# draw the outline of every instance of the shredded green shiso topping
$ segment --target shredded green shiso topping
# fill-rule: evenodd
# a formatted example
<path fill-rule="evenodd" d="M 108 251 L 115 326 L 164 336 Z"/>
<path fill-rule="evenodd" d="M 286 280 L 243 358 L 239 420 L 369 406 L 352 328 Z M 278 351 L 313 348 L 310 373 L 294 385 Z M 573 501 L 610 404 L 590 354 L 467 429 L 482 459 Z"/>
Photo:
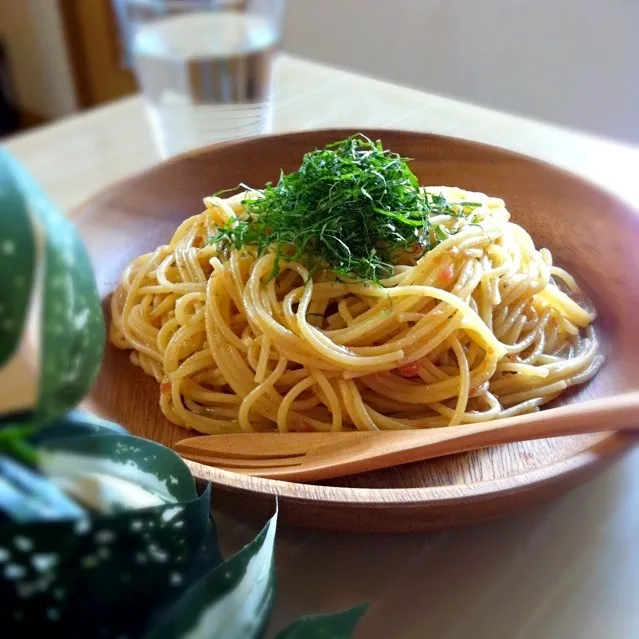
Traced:
<path fill-rule="evenodd" d="M 431 225 L 429 217 L 442 214 L 460 217 L 459 211 L 442 196 L 428 194 L 419 187 L 418 179 L 408 166 L 408 159 L 383 147 L 380 141 L 374 142 L 360 133 L 346 139 L 305 154 L 299 169 L 293 173 L 281 174 L 277 184 L 268 183 L 261 192 L 262 197 L 245 200 L 246 215 L 239 219 L 232 219 L 209 240 L 222 250 L 255 247 L 259 256 L 271 250 L 276 253 L 273 276 L 278 274 L 280 260 L 298 261 L 313 272 L 319 268 L 332 270 L 340 277 L 377 282 L 393 273 L 394 258 L 401 251 L 418 249 L 417 256 L 430 250 L 450 235 L 444 227 Z M 462 209 L 472 209 L 480 205 L 464 201 Z"/>

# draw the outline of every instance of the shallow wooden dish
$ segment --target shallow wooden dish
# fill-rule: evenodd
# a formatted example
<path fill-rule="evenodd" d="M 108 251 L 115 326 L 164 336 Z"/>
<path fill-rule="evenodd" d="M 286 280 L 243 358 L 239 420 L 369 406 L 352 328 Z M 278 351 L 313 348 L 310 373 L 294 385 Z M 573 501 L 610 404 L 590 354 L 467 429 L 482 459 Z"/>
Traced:
<path fill-rule="evenodd" d="M 320 485 L 303 485 L 249 477 L 191 463 L 193 474 L 216 484 L 215 503 L 240 513 L 261 516 L 273 510 L 274 494 L 279 496 L 281 520 L 300 525 L 338 530 L 397 531 L 434 529 L 498 517 L 560 494 L 585 479 L 632 445 L 632 440 L 617 433 L 546 440 L 499 447 L 330 481 Z M 639 270 L 639 216 L 609 195 L 556 168 L 504 150 L 462 140 L 418 133 L 380 130 L 367 132 L 395 151 L 415 159 L 411 165 L 423 184 L 456 186 L 504 197 L 514 220 L 529 231 L 538 245 L 551 249 L 557 263 L 568 268 L 591 296 L 600 313 L 599 325 L 608 362 L 594 380 L 563 401 L 608 396 L 639 386 L 639 342 L 636 338 L 639 286 L 635 278 Z M 177 225 L 187 216 L 202 211 L 202 197 L 241 182 L 257 186 L 278 178 L 279 170 L 295 170 L 304 152 L 346 136 L 351 131 L 327 130 L 266 137 L 210 147 L 180 157 L 112 187 L 88 202 L 79 212 L 78 223 L 93 258 L 98 283 L 105 302 L 117 284 L 122 270 L 133 258 L 168 241 Z M 158 408 L 158 385 L 130 363 L 127 354 L 108 345 L 101 373 L 87 404 L 98 413 L 122 423 L 134 433 L 171 445 L 188 432 L 167 422 Z"/>

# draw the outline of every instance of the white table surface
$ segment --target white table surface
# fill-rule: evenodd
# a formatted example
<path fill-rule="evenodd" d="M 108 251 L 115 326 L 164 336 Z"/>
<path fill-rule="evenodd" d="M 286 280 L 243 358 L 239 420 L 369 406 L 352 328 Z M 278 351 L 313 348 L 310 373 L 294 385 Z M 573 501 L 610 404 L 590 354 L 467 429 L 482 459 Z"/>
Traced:
<path fill-rule="evenodd" d="M 367 639 L 639 639 L 639 449 L 635 451 L 567 496 L 514 517 L 464 529 L 431 534 L 389 535 L 353 535 L 289 529 L 279 530 L 277 543 L 278 599 L 273 626 L 277 628 L 301 613 L 336 610 L 369 599 L 373 603 L 360 625 L 357 637 Z M 403 128 L 464 137 L 505 147 L 549 161 L 595 182 L 629 202 L 639 202 L 639 149 L 609 141 L 416 91 L 284 56 L 277 63 L 274 130 L 281 131 L 337 126 Z M 137 95 L 9 139 L 5 146 L 26 164 L 55 202 L 69 213 L 90 195 L 118 179 L 151 166 L 160 161 L 140 99 Z M 218 516 L 224 549 L 235 550 L 253 535 L 257 525 Z"/>

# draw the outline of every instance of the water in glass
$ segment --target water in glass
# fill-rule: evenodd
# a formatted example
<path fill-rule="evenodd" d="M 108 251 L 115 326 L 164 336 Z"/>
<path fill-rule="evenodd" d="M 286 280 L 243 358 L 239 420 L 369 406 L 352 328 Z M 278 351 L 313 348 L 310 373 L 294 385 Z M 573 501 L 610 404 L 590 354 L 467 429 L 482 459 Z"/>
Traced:
<path fill-rule="evenodd" d="M 270 18 L 260 15 L 230 11 L 204 11 L 165 16 L 142 25 L 133 36 L 132 51 L 137 75 L 148 106 L 154 130 L 162 153 L 167 156 L 224 139 L 254 135 L 269 131 L 271 118 L 272 60 L 278 39 L 277 26 Z"/>

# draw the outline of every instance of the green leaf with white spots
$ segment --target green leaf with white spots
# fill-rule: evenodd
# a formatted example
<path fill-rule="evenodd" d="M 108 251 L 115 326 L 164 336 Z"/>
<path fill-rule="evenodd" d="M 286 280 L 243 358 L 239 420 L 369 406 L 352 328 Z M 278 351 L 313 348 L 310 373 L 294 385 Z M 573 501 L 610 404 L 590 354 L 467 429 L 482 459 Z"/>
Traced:
<path fill-rule="evenodd" d="M 31 442 L 36 445 L 50 444 L 55 441 L 60 441 L 82 436 L 101 434 L 128 435 L 128 431 L 123 426 L 77 409 L 74 409 L 49 426 L 40 430 L 31 438 Z"/>
<path fill-rule="evenodd" d="M 274 561 L 273 553 L 277 513 L 253 541 L 186 592 L 167 613 L 156 628 L 145 635 L 145 639 L 257 639 L 263 636 L 270 616 L 275 594 Z"/>
<path fill-rule="evenodd" d="M 336 613 L 311 615 L 298 620 L 279 633 L 275 639 L 350 639 L 359 620 L 367 610 L 369 603 L 363 603 L 353 608 Z"/>
<path fill-rule="evenodd" d="M 17 188 L 21 193 L 24 206 L 31 215 L 32 223 L 38 224 L 44 235 L 44 261 L 42 291 L 41 334 L 41 365 L 39 395 L 35 418 L 36 423 L 45 423 L 62 415 L 77 404 L 88 392 L 98 372 L 101 363 L 105 339 L 105 324 L 91 263 L 84 245 L 73 225 L 42 192 L 39 187 L 18 162 L 10 156 L 5 155 Z"/>
<path fill-rule="evenodd" d="M 86 511 L 73 502 L 60 488 L 32 468 L 37 465 L 39 455 L 37 447 L 42 445 L 95 434 L 128 435 L 127 431 L 117 424 L 96 417 L 78 410 L 73 410 L 51 426 L 43 427 L 35 427 L 28 423 L 16 425 L 10 425 L 0 429 L 0 513 L 16 521 L 50 520 L 85 515 Z"/>
<path fill-rule="evenodd" d="M 89 436 L 50 441 L 39 448 L 38 466 L 55 484 L 95 511 L 106 513 L 128 508 L 136 508 L 160 505 L 166 503 L 187 501 L 196 497 L 195 483 L 189 469 L 181 458 L 171 450 L 155 442 L 128 435 L 99 434 Z"/>
<path fill-rule="evenodd" d="M 3 613 L 0 617 L 1 636 L 25 636 L 30 631 L 46 628 L 67 639 L 141 637 L 150 625 L 156 613 L 166 609 L 205 572 L 213 570 L 221 562 L 215 529 L 210 516 L 210 484 L 197 498 L 185 503 L 119 513 L 115 515 L 22 524 L 0 524 L 0 599 Z"/>
<path fill-rule="evenodd" d="M 0 512 L 4 512 L 12 521 L 31 521 L 76 518 L 86 515 L 86 511 L 76 503 L 59 488 L 31 468 L 5 455 L 0 455 Z"/>
<path fill-rule="evenodd" d="M 15 179 L 11 163 L 6 153 L 0 149 L 0 274 L 2 274 L 2 285 L 0 289 L 0 367 L 7 362 L 18 346 L 26 320 L 35 267 L 35 240 L 32 224 L 24 197 Z"/>

